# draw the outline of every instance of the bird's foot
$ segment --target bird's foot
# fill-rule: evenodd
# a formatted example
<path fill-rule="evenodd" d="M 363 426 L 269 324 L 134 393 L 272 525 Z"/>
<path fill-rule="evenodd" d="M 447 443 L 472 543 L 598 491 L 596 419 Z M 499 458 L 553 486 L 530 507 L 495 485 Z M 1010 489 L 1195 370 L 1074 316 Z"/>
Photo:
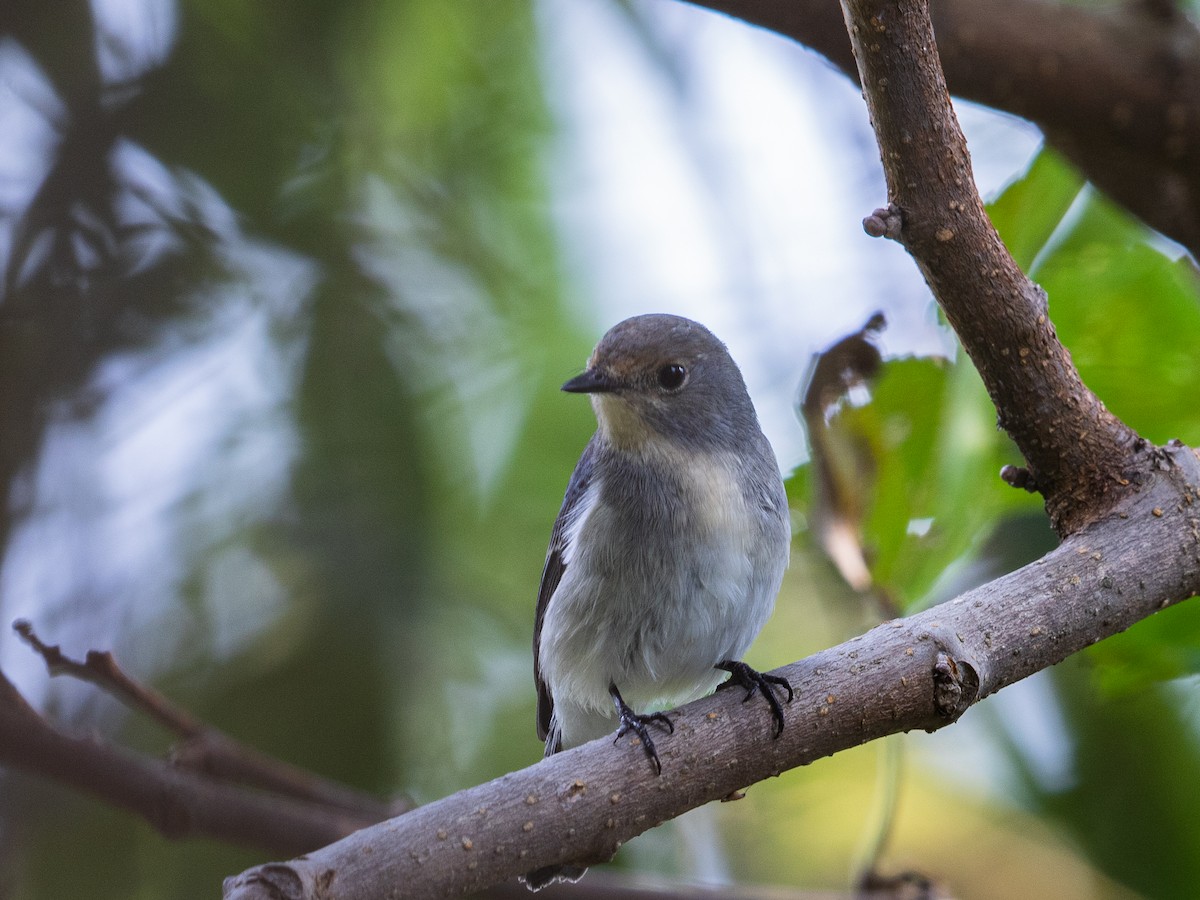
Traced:
<path fill-rule="evenodd" d="M 609 685 L 609 691 L 614 703 L 620 723 L 620 726 L 614 739 L 614 744 L 631 731 L 638 737 L 657 774 L 661 774 L 662 768 L 654 743 L 649 733 L 648 726 L 654 724 L 665 728 L 668 733 L 673 733 L 673 724 L 664 713 L 638 714 L 625 703 L 614 683 Z"/>
<path fill-rule="evenodd" d="M 776 694 L 776 687 L 783 688 L 786 692 L 787 703 L 793 702 L 793 691 L 789 682 L 784 677 L 761 673 L 741 661 L 726 660 L 717 664 L 715 668 L 730 672 L 730 679 L 718 686 L 718 690 L 736 685 L 747 689 L 743 702 L 747 702 L 756 692 L 762 694 L 770 707 L 774 724 L 774 737 L 778 738 L 781 734 L 784 726 L 783 710 L 779 698 Z"/>

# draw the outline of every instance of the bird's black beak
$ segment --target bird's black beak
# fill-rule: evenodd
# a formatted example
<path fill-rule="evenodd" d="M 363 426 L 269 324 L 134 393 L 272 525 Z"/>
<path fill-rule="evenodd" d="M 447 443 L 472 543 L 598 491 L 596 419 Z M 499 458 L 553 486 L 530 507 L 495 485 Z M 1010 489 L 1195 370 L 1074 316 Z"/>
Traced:
<path fill-rule="evenodd" d="M 595 369 L 590 369 L 571 379 L 561 386 L 561 390 L 565 392 L 578 393 L 605 393 L 617 391 L 618 386 L 614 379 L 602 372 Z"/>

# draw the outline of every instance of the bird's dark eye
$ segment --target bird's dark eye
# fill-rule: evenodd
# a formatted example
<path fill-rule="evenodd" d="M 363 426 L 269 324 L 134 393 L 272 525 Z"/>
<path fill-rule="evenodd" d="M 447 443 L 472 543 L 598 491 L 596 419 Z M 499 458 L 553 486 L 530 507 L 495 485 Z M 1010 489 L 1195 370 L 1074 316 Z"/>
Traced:
<path fill-rule="evenodd" d="M 686 379 L 687 373 L 685 367 L 679 364 L 669 364 L 662 367 L 658 372 L 657 376 L 659 385 L 664 389 L 670 391 L 676 390 L 683 386 Z"/>

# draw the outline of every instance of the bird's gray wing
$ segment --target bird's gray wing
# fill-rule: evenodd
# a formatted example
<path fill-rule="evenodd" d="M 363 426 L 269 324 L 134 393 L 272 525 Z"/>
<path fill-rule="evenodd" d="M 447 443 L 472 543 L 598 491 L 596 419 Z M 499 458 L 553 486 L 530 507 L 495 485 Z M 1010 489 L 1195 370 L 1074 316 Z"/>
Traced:
<path fill-rule="evenodd" d="M 566 569 L 565 558 L 570 527 L 582 510 L 582 503 L 592 480 L 594 461 L 596 454 L 596 440 L 594 437 L 586 447 L 569 481 L 563 503 L 553 527 L 538 594 L 533 642 L 534 672 L 538 695 L 537 734 L 544 741 L 549 733 L 554 701 L 549 687 L 541 676 L 539 657 L 540 638 L 547 609 Z"/>

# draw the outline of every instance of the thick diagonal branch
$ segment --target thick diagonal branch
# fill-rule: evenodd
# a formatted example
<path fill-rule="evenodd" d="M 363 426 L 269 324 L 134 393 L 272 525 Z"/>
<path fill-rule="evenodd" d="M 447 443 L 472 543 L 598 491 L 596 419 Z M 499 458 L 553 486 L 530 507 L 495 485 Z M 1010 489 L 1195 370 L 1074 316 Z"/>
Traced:
<path fill-rule="evenodd" d="M 438 801 L 298 859 L 255 868 L 226 881 L 225 900 L 345 900 L 383 896 L 396 889 L 411 898 L 469 893 L 551 863 L 608 859 L 622 843 L 661 822 L 755 782 L 887 734 L 916 729 L 934 730 L 955 721 L 972 703 L 1200 590 L 1200 494 L 1200 462 L 1190 449 L 1176 448 L 1159 453 L 1160 477 L 1121 507 L 1126 519 L 1112 518 L 1070 538 L 1042 560 L 917 616 L 885 623 L 864 635 L 777 671 L 797 689 L 781 738 L 773 740 L 766 710 L 723 691 L 671 713 L 676 732 L 656 740 L 664 769 L 656 775 L 637 746 L 604 738 Z"/>

